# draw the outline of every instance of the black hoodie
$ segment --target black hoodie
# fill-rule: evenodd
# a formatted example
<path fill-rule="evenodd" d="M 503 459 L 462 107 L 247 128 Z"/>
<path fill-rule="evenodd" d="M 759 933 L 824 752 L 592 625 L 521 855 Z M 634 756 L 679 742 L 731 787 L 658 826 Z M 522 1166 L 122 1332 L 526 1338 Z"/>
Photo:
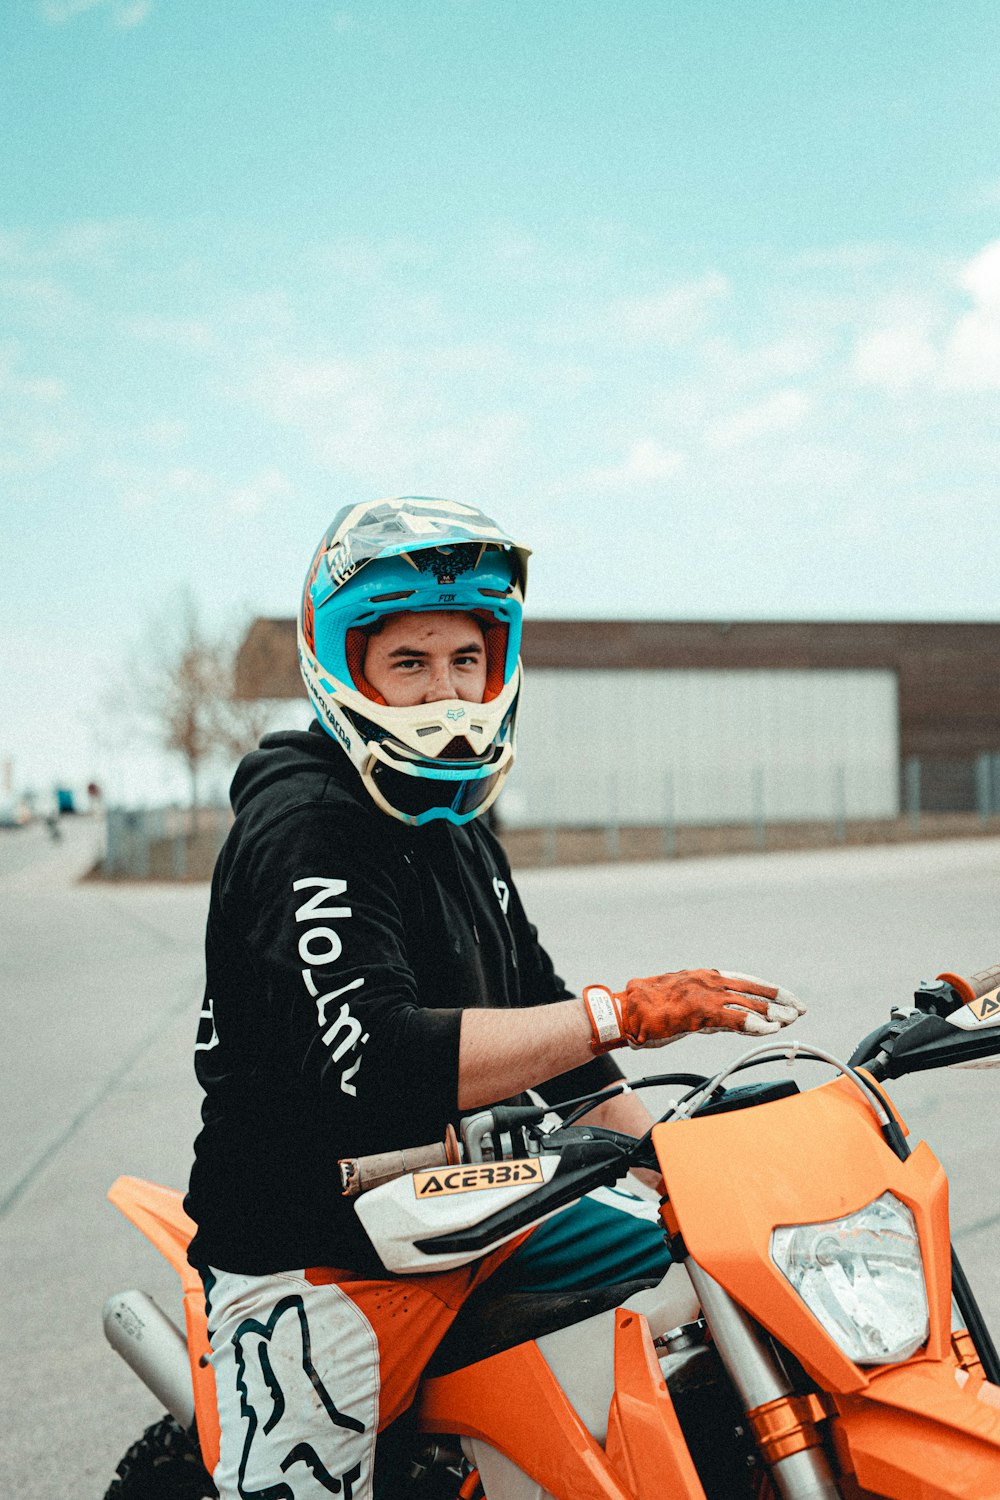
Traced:
<path fill-rule="evenodd" d="M 215 867 L 206 937 L 207 988 L 196 1050 L 196 1073 L 206 1095 L 186 1208 L 199 1227 L 190 1249 L 192 1263 L 251 1275 L 326 1264 L 376 1276 L 383 1270 L 340 1188 L 337 1159 L 442 1140 L 448 1122 L 456 1122 L 460 1012 L 469 1007 L 509 1008 L 550 1002 L 570 996 L 524 914 L 503 849 L 481 820 L 459 827 L 438 820 L 417 830 L 385 814 L 371 800 L 344 751 L 315 723 L 310 730 L 271 734 L 238 767 L 231 793 L 236 819 Z M 621 1076 L 615 1064 L 604 1056 L 543 1086 L 538 1092 L 553 1105 Z"/>

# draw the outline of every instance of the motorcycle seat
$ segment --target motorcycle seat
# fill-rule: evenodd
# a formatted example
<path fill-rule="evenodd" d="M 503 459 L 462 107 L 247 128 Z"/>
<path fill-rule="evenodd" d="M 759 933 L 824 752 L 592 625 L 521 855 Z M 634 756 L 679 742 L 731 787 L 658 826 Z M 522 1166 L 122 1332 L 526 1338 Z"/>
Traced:
<path fill-rule="evenodd" d="M 592 1289 L 575 1289 L 559 1291 L 518 1289 L 506 1280 L 502 1269 L 467 1299 L 425 1369 L 428 1376 L 441 1376 L 520 1344 L 556 1331 L 622 1305 L 631 1295 L 659 1285 L 658 1279 L 638 1279 Z"/>

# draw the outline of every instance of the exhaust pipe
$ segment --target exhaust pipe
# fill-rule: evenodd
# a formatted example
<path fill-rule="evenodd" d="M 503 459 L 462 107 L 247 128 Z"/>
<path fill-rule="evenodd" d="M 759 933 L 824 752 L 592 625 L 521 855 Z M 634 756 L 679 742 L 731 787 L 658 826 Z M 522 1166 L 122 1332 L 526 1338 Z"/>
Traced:
<path fill-rule="evenodd" d="M 103 1328 L 109 1343 L 187 1432 L 193 1428 L 195 1418 L 194 1403 L 188 1349 L 185 1337 L 147 1294 L 136 1289 L 115 1294 L 108 1299 L 103 1310 Z"/>

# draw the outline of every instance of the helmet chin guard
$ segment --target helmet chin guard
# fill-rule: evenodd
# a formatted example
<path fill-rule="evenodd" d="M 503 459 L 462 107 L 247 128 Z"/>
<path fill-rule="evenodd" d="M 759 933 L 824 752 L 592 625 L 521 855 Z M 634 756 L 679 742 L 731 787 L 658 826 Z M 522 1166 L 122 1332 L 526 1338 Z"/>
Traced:
<path fill-rule="evenodd" d="M 475 507 L 451 501 L 406 497 L 345 508 L 333 522 L 313 558 L 304 589 L 298 629 L 299 663 L 320 726 L 345 749 L 375 803 L 388 814 L 416 826 L 440 818 L 460 825 L 482 814 L 495 800 L 513 764 L 521 675 L 519 652 L 527 553 Z M 483 632 L 488 660 L 483 703 L 456 699 L 399 707 L 388 705 L 363 675 L 367 639 L 391 614 L 450 611 L 473 615 Z"/>

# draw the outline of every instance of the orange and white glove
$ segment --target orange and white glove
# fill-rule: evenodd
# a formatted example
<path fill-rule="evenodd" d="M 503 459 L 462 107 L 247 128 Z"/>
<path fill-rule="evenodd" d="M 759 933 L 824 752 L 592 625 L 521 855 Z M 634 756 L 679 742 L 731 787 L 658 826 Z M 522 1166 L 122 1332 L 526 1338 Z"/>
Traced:
<path fill-rule="evenodd" d="M 790 991 L 742 974 L 699 969 L 629 980 L 623 992 L 612 992 L 602 985 L 589 985 L 583 989 L 583 1001 L 593 1029 L 592 1048 L 596 1055 L 624 1045 L 634 1048 L 665 1045 L 686 1033 L 730 1031 L 755 1036 L 769 1035 L 794 1022 L 806 1008 Z"/>

